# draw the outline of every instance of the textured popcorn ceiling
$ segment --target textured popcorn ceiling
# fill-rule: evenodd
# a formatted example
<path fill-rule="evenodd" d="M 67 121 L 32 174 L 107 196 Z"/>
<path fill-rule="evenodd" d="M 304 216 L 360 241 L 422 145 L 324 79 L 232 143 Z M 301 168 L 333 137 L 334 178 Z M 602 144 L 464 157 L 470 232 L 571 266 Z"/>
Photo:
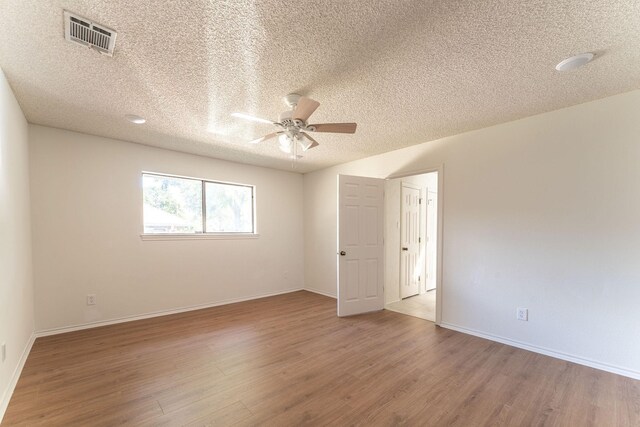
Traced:
<path fill-rule="evenodd" d="M 322 145 L 307 152 L 295 170 L 303 172 L 640 88 L 640 2 L 636 0 L 407 1 L 395 0 L 254 1 L 246 0 L 211 1 L 41 0 L 4 0 L 0 2 L 0 62 L 29 122 L 240 162 L 290 170 L 292 165 L 276 147 L 275 139 L 256 147 L 245 143 L 273 130 L 271 125 L 249 123 L 229 116 L 233 112 L 245 112 L 275 119 L 285 108 L 281 97 L 293 91 L 314 98 L 321 103 L 311 122 L 356 121 L 359 129 L 355 135 L 314 134 Z M 63 40 L 63 8 L 117 30 L 116 50 L 112 59 Z M 570 73 L 557 73 L 553 66 L 566 56 L 592 50 L 599 54 L 589 66 Z M 127 112 L 147 117 L 146 125 L 136 126 L 122 118 Z"/>

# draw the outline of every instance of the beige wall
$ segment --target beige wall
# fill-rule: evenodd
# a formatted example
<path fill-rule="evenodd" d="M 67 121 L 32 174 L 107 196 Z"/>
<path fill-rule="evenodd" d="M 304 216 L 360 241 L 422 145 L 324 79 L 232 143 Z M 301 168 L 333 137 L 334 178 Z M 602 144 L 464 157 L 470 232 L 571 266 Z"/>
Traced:
<path fill-rule="evenodd" d="M 46 127 L 30 125 L 34 274 L 36 297 L 36 328 L 41 330 L 78 325 L 204 304 L 212 304 L 303 288 L 303 230 L 302 205 L 303 177 L 298 174 L 222 161 Z M 150 171 L 256 185 L 258 239 L 239 240 L 141 241 L 142 223 L 141 171 Z M 97 306 L 86 306 L 86 294 L 96 293 Z"/>
<path fill-rule="evenodd" d="M 34 329 L 31 236 L 29 197 L 28 142 L 28 125 L 2 71 L 0 69 L 0 344 L 6 343 L 6 360 L 0 363 L 0 422 L 6 409 L 12 387 L 12 381 Z"/>
<path fill-rule="evenodd" d="M 446 325 L 578 361 L 640 377 L 640 341 L 637 337 L 640 326 L 640 285 L 640 119 L 640 90 L 391 152 L 308 174 L 304 178 L 305 246 L 305 283 L 308 288 L 336 295 L 336 173 L 380 177 L 444 165 L 443 188 L 444 218 L 442 320 Z M 529 308 L 529 322 L 516 321 L 516 307 Z"/>

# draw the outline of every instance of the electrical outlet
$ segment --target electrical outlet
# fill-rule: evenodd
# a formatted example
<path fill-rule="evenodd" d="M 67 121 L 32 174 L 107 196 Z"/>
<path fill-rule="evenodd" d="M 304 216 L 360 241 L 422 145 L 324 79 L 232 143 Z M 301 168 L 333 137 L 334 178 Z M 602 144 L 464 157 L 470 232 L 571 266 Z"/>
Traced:
<path fill-rule="evenodd" d="M 88 294 L 86 298 L 86 304 L 89 305 L 95 305 L 96 303 L 96 295 L 94 294 Z"/>
<path fill-rule="evenodd" d="M 528 309 L 526 308 L 517 308 L 517 319 L 523 321 L 528 321 Z"/>
<path fill-rule="evenodd" d="M 1 357 L 2 362 L 5 362 L 6 358 L 6 343 L 3 342 L 1 345 L 1 351 L 0 349 Z"/>

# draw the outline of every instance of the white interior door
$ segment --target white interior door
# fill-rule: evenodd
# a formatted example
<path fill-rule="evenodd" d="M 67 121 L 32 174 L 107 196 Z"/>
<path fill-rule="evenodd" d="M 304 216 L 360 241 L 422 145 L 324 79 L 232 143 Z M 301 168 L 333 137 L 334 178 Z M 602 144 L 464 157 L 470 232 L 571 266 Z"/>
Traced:
<path fill-rule="evenodd" d="M 400 226 L 401 236 L 400 242 L 401 246 L 400 257 L 400 297 L 405 298 L 419 294 L 420 278 L 423 264 L 419 262 L 420 248 L 420 244 L 419 240 L 420 234 L 420 189 L 406 183 L 402 183 L 401 194 L 401 222 Z"/>
<path fill-rule="evenodd" d="M 427 275 L 426 282 L 426 290 L 432 290 L 436 288 L 436 280 L 437 248 L 437 193 L 432 191 L 427 191 L 427 198 L 426 213 L 427 219 L 427 227 L 426 258 Z"/>
<path fill-rule="evenodd" d="M 384 253 L 383 239 L 384 185 L 383 179 L 338 175 L 338 316 L 345 316 L 383 309 L 384 305 L 383 283 Z"/>

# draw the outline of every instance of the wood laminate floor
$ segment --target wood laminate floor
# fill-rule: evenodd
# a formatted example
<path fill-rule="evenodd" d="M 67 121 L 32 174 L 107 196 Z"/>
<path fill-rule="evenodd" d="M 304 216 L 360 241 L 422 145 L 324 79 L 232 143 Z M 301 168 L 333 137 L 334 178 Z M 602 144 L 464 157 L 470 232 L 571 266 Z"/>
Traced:
<path fill-rule="evenodd" d="M 611 374 L 441 328 L 423 320 L 387 311 L 346 318 L 337 318 L 335 300 L 303 291 L 269 298 L 36 339 L 2 425 L 90 426 L 115 425 L 268 425 L 279 426 L 320 425 L 450 425 L 469 426 L 483 425 L 640 426 L 640 381 Z"/>

